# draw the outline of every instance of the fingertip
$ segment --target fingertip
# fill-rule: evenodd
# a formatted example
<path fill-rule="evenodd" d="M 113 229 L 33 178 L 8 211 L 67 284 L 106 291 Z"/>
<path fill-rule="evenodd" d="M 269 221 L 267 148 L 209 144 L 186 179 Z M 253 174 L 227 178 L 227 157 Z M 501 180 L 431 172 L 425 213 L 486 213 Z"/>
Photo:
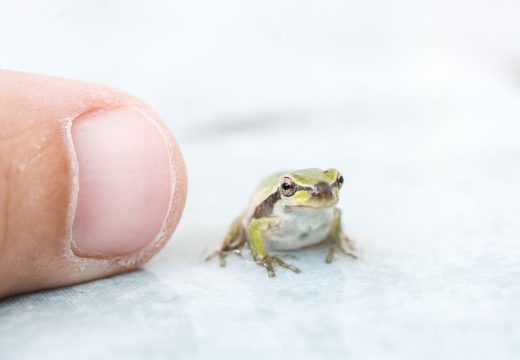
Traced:
<path fill-rule="evenodd" d="M 0 172 L 11 175 L 0 181 L 0 209 L 4 236 L 0 238 L 0 297 L 31 291 L 69 285 L 122 273 L 140 267 L 161 249 L 173 233 L 181 217 L 186 197 L 186 172 L 181 152 L 170 131 L 154 111 L 140 100 L 124 92 L 100 85 L 25 73 L 0 72 L 0 133 L 5 151 L 0 159 Z"/>

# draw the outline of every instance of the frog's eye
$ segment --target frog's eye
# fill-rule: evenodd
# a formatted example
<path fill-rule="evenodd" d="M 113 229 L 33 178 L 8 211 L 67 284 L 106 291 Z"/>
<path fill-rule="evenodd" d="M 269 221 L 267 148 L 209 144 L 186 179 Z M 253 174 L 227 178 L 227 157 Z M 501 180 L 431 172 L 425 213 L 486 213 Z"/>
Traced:
<path fill-rule="evenodd" d="M 344 182 L 344 178 L 340 173 L 339 176 L 337 179 L 337 185 L 339 189 L 343 186 Z"/>
<path fill-rule="evenodd" d="M 285 177 L 281 179 L 280 189 L 281 193 L 285 196 L 291 196 L 295 193 L 296 189 L 296 186 L 294 182 L 291 178 Z"/>

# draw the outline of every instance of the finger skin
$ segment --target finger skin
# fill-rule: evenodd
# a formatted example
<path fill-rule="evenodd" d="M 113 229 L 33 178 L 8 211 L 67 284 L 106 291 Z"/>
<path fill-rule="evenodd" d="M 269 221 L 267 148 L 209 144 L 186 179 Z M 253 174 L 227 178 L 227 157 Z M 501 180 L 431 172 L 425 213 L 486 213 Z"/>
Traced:
<path fill-rule="evenodd" d="M 0 70 L 0 298 L 19 293 L 68 285 L 129 271 L 142 265 L 162 248 L 173 232 L 179 221 L 185 201 L 187 181 L 182 155 L 171 134 L 157 115 L 143 102 L 123 92 L 104 86 L 32 74 Z M 155 241 L 139 252 L 128 256 L 112 258 L 88 258 L 77 256 L 71 246 L 71 231 L 77 196 L 77 165 L 71 137 L 71 125 L 74 119 L 91 112 L 120 107 L 132 107 L 156 122 L 164 136 L 170 153 L 173 189 L 172 194 L 164 194 L 171 197 L 169 210 L 162 232 Z"/>

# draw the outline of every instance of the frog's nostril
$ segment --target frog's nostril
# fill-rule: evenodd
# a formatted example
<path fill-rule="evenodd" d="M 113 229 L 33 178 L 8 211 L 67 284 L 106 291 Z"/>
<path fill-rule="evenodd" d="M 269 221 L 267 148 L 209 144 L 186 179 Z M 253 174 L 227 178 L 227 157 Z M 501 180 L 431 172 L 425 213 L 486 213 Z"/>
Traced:
<path fill-rule="evenodd" d="M 330 185 L 326 183 L 318 183 L 315 187 L 313 194 L 314 197 L 319 198 L 327 198 L 331 196 L 332 195 L 332 191 Z"/>

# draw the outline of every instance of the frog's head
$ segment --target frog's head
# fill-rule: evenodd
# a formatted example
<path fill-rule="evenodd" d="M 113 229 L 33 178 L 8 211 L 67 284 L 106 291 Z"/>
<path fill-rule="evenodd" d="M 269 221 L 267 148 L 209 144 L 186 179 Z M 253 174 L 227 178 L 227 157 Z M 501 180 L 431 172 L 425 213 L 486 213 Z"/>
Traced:
<path fill-rule="evenodd" d="M 333 206 L 339 201 L 339 192 L 344 182 L 344 178 L 338 170 L 333 168 L 325 170 L 312 168 L 295 171 L 282 176 L 279 183 L 279 191 L 281 200 L 285 206 L 290 207 L 324 208 Z"/>

